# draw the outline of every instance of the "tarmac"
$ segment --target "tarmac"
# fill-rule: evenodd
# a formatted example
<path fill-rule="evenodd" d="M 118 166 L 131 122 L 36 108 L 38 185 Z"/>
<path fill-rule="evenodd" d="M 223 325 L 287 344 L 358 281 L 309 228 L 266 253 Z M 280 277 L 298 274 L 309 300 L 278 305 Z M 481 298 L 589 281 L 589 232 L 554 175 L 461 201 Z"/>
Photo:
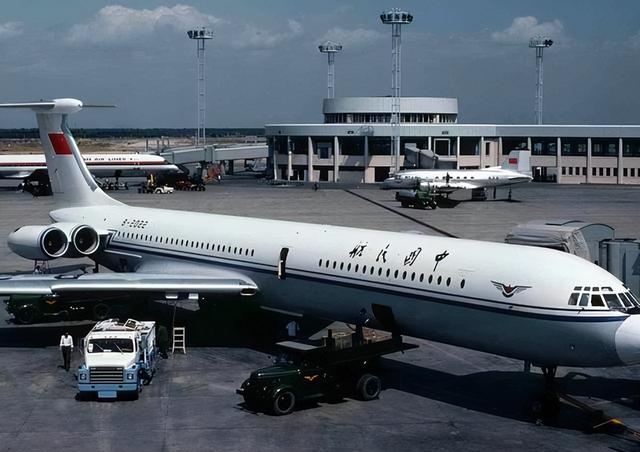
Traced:
<path fill-rule="evenodd" d="M 206 346 L 189 346 L 186 355 L 176 354 L 161 362 L 158 373 L 136 401 L 77 401 L 74 375 L 59 368 L 61 356 L 52 338 L 67 327 L 89 328 L 90 322 L 50 322 L 43 326 L 16 327 L 4 311 L 0 315 L 0 396 L 0 451 L 44 450 L 151 451 L 237 450 L 310 451 L 335 449 L 371 451 L 474 450 L 640 450 L 640 438 L 610 432 L 587 433 L 590 419 L 583 413 L 564 403 L 557 418 L 541 423 L 529 414 L 528 406 L 543 384 L 538 369 L 526 374 L 520 361 L 407 337 L 420 348 L 382 358 L 379 371 L 384 389 L 378 400 L 363 402 L 347 398 L 340 402 L 309 404 L 289 416 L 279 417 L 245 410 L 235 390 L 254 369 L 271 364 L 267 343 L 242 344 L 227 334 L 218 335 Z M 462 201 L 456 208 L 429 210 L 401 209 L 390 192 L 356 186 L 334 187 L 323 184 L 317 192 L 310 186 L 271 186 L 257 180 L 227 180 L 207 187 L 206 192 L 177 192 L 171 195 L 145 195 L 132 191 L 110 193 L 119 200 L 132 205 L 196 211 L 429 234 L 438 234 L 432 227 L 462 238 L 501 241 L 513 225 L 535 219 L 579 219 L 613 225 L 617 237 L 638 237 L 640 187 L 537 184 L 513 187 L 513 202 L 506 201 L 507 190 L 498 190 L 498 199 L 481 202 L 465 201 L 467 194 L 457 195 Z M 640 365 L 625 368 L 595 369 L 559 368 L 558 375 L 565 392 L 640 431 Z M 38 198 L 8 190 L 0 190 L 0 274 L 31 270 L 34 264 L 9 252 L 4 237 L 23 224 L 48 224 L 48 213 L 53 207 L 53 198 Z M 225 321 L 193 306 L 179 308 L 178 319 L 202 322 L 213 330 L 224 327 Z M 279 329 L 283 323 L 271 318 L 263 324 Z M 90 263 L 82 260 L 62 260 L 55 265 Z M 80 363 L 80 354 L 73 355 L 72 369 Z M 315 332 L 315 325 L 308 323 L 305 333 Z M 49 347 L 33 347 L 41 338 Z M 155 306 L 161 317 L 167 307 Z M 232 322 L 243 321 L 236 311 Z"/>

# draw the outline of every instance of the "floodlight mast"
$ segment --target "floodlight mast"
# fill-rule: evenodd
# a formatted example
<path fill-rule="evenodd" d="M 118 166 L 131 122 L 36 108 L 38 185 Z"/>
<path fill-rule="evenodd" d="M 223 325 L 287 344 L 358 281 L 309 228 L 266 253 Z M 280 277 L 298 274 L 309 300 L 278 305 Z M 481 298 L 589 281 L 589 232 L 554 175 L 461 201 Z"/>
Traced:
<path fill-rule="evenodd" d="M 392 29 L 392 112 L 391 116 L 392 132 L 391 142 L 392 146 L 393 164 L 393 173 L 399 172 L 400 147 L 400 118 L 401 114 L 400 110 L 401 88 L 401 26 L 410 24 L 414 18 L 410 13 L 394 8 L 387 12 L 384 12 L 380 15 L 381 23 L 391 25 Z"/>
<path fill-rule="evenodd" d="M 213 32 L 203 27 L 187 31 L 188 37 L 193 40 L 196 40 L 197 46 L 197 123 L 196 138 L 195 142 L 196 146 L 206 145 L 205 130 L 206 104 L 205 61 L 205 40 L 213 39 Z"/>
<path fill-rule="evenodd" d="M 535 123 L 539 125 L 543 123 L 543 49 L 549 47 L 554 43 L 551 39 L 540 37 L 530 38 L 529 45 L 530 48 L 535 48 L 536 54 L 536 68 L 537 76 L 535 106 L 534 111 L 535 117 Z"/>
<path fill-rule="evenodd" d="M 320 53 L 326 53 L 328 57 L 327 87 L 327 98 L 334 98 L 335 94 L 335 90 L 334 86 L 335 78 L 334 66 L 335 60 L 335 54 L 342 50 L 342 45 L 331 41 L 327 41 L 322 44 L 318 46 Z"/>

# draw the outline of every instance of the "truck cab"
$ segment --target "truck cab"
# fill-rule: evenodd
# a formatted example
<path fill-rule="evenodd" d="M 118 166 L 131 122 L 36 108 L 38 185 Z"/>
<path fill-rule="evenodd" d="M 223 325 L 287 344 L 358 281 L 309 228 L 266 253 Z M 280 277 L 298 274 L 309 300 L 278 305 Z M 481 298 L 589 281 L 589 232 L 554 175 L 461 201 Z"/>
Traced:
<path fill-rule="evenodd" d="M 82 347 L 84 358 L 84 362 L 78 370 L 78 388 L 80 395 L 97 394 L 98 398 L 115 398 L 120 394 L 128 394 L 136 398 L 142 389 L 142 385 L 149 382 L 155 372 L 157 351 L 156 343 L 155 322 L 141 322 L 131 319 L 121 323 L 114 319 L 97 323 L 84 339 Z"/>

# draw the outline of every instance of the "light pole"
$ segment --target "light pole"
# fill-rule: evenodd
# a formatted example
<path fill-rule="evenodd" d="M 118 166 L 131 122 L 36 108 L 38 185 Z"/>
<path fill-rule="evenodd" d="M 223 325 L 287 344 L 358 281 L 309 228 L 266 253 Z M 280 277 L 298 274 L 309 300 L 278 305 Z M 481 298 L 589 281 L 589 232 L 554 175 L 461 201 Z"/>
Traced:
<path fill-rule="evenodd" d="M 203 27 L 198 29 L 194 29 L 187 31 L 188 37 L 193 40 L 196 40 L 197 46 L 197 119 L 196 142 L 196 146 L 206 145 L 205 130 L 206 96 L 205 69 L 205 40 L 213 39 L 213 32 Z"/>
<path fill-rule="evenodd" d="M 334 66 L 335 60 L 335 54 L 342 50 L 342 45 L 331 41 L 327 41 L 318 47 L 321 53 L 326 53 L 328 57 L 327 89 L 327 98 L 334 98 L 335 92 L 334 84 L 335 80 Z"/>
<path fill-rule="evenodd" d="M 399 172 L 400 144 L 400 113 L 401 79 L 401 26 L 412 23 L 413 17 L 410 13 L 395 8 L 387 12 L 384 12 L 379 16 L 383 24 L 387 24 L 392 26 L 392 112 L 391 116 L 392 132 L 391 142 L 392 144 L 392 153 L 394 157 L 394 173 Z"/>
<path fill-rule="evenodd" d="M 551 39 L 540 37 L 530 39 L 529 44 L 529 48 L 535 48 L 536 54 L 536 67 L 537 75 L 536 90 L 535 107 L 534 111 L 535 113 L 535 123 L 539 125 L 543 123 L 542 117 L 543 113 L 543 49 L 549 47 L 554 43 Z"/>

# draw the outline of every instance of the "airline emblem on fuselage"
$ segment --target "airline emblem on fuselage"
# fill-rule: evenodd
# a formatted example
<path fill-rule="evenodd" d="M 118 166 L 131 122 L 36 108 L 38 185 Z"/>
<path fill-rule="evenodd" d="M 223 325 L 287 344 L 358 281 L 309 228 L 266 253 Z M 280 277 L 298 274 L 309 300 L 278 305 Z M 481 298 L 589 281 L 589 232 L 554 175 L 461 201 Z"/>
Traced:
<path fill-rule="evenodd" d="M 518 293 L 522 292 L 527 289 L 532 287 L 531 286 L 517 285 L 516 286 L 506 285 L 506 284 L 494 281 L 491 281 L 494 286 L 500 291 L 504 297 L 509 298 Z"/>

